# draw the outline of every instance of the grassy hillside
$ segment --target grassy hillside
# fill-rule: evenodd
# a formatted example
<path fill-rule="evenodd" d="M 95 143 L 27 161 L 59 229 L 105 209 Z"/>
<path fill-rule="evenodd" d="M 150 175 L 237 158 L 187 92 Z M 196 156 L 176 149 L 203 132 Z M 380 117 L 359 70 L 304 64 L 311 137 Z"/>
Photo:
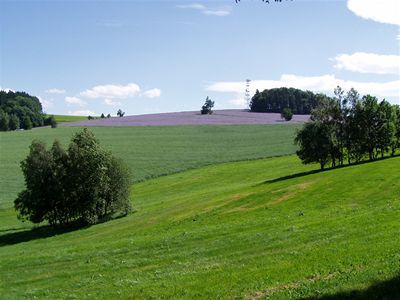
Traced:
<path fill-rule="evenodd" d="M 132 202 L 137 211 L 128 217 L 72 232 L 56 235 L 42 230 L 30 231 L 18 231 L 18 222 L 9 220 L 0 233 L 0 262 L 1 294 L 3 299 L 43 298 L 94 299 L 194 298 L 215 299 L 292 299 L 355 290 L 349 298 L 362 297 L 370 299 L 379 292 L 379 286 L 385 286 L 392 299 L 400 297 L 399 285 L 400 257 L 399 221 L 400 217 L 400 185 L 399 181 L 400 157 L 322 172 L 308 172 L 315 167 L 301 165 L 297 158 L 292 156 L 211 166 L 134 184 L 132 192 Z M 373 288 L 365 289 L 378 282 Z"/>
<path fill-rule="evenodd" d="M 276 156 L 294 153 L 293 137 L 299 125 L 254 125 L 224 126 L 182 126 L 160 127 L 107 127 L 91 128 L 103 146 L 111 150 L 113 154 L 124 159 L 131 169 L 133 174 L 132 181 L 138 181 L 149 178 L 215 163 Z M 7 132 L 0 132 L 0 208 L 10 207 L 18 192 L 23 189 L 23 179 L 19 164 L 26 156 L 29 150 L 29 145 L 33 139 L 40 139 L 46 141 L 50 146 L 54 139 L 59 139 L 65 146 L 69 141 L 71 137 L 79 128 L 59 128 L 53 129 L 48 128 L 29 131 Z"/>
<path fill-rule="evenodd" d="M 86 116 L 79 116 L 61 115 L 54 115 L 55 118 L 58 123 L 70 122 L 86 120 L 89 118 Z"/>

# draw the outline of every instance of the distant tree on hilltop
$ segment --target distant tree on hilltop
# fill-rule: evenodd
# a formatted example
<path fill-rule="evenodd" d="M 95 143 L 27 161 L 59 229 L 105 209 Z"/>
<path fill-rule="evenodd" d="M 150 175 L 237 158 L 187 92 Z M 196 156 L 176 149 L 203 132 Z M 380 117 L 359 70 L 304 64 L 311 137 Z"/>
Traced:
<path fill-rule="evenodd" d="M 212 108 L 214 107 L 214 103 L 216 102 L 212 101 L 207 95 L 206 101 L 205 99 L 205 103 L 202 107 L 201 110 L 201 114 L 211 114 L 213 113 Z"/>

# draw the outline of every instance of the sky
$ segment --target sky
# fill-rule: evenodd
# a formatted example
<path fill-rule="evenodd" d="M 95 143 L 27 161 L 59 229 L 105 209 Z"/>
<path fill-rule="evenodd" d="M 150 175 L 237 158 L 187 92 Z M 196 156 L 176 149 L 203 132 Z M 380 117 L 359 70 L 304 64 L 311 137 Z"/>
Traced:
<path fill-rule="evenodd" d="M 236 4 L 234 0 L 208 1 L 155 1 L 150 0 L 98 1 L 88 0 L 42 1 L 0 0 L 0 89 L 26 92 L 39 98 L 45 111 L 50 114 L 91 115 L 114 114 L 121 108 L 128 115 L 165 112 L 199 110 L 208 95 L 214 101 L 216 109 L 246 108 L 245 93 L 245 79 L 251 79 L 250 92 L 277 87 L 292 87 L 331 94 L 338 84 L 347 90 L 354 86 L 362 95 L 370 94 L 400 105 L 400 0 L 294 0 L 266 3 L 259 0 L 242 0 Z"/>

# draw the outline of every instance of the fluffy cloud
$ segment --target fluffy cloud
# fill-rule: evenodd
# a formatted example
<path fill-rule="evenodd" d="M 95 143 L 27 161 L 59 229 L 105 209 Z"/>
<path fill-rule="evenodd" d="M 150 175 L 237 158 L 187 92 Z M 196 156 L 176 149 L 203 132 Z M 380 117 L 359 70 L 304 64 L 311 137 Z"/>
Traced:
<path fill-rule="evenodd" d="M 90 110 L 80 110 L 78 111 L 72 111 L 74 112 L 69 111 L 68 113 L 69 115 L 84 116 L 95 116 L 96 114 L 96 113 Z"/>
<path fill-rule="evenodd" d="M 231 12 L 231 8 L 230 6 L 226 6 L 213 9 L 205 6 L 205 5 L 194 3 L 196 4 L 178 5 L 176 7 L 184 9 L 192 9 L 202 11 L 203 15 L 214 16 L 223 17 L 229 15 Z"/>
<path fill-rule="evenodd" d="M 341 54 L 335 57 L 334 60 L 336 63 L 335 68 L 339 69 L 343 69 L 351 71 L 363 73 L 386 74 L 399 74 L 400 68 L 400 55 L 385 55 L 369 53 L 357 52 L 353 54 Z"/>
<path fill-rule="evenodd" d="M 67 90 L 63 89 L 51 88 L 53 89 L 49 89 L 45 91 L 45 93 L 52 94 L 63 94 L 67 92 L 65 91 Z"/>
<path fill-rule="evenodd" d="M 334 88 L 338 85 L 347 90 L 353 87 L 361 93 L 359 94 L 371 94 L 383 98 L 389 98 L 398 102 L 400 98 L 400 80 L 398 80 L 387 82 L 365 82 L 349 81 L 336 78 L 334 75 L 326 75 L 310 77 L 287 74 L 283 74 L 279 80 L 256 80 L 252 81 L 250 90 L 251 94 L 254 94 L 256 89 L 262 90 L 267 89 L 283 87 L 289 87 L 298 88 L 304 90 L 308 90 L 330 94 L 332 94 Z M 245 103 L 244 98 L 245 82 L 217 82 L 205 88 L 209 91 L 228 93 L 235 93 L 235 98 L 230 101 L 231 103 L 242 107 Z"/>
<path fill-rule="evenodd" d="M 104 99 L 103 103 L 106 105 L 111 106 L 121 106 L 121 102 L 110 99 Z"/>
<path fill-rule="evenodd" d="M 347 5 L 348 9 L 358 16 L 359 16 L 365 19 L 369 19 L 377 22 L 396 25 L 400 25 L 400 16 L 399 12 L 400 8 L 400 4 L 399 0 L 348 0 Z"/>
<path fill-rule="evenodd" d="M 53 102 L 54 100 L 52 99 L 48 100 L 44 99 L 39 96 L 38 97 L 38 98 L 44 110 L 48 110 L 46 109 L 53 107 Z"/>
<path fill-rule="evenodd" d="M 92 88 L 84 91 L 80 93 L 80 96 L 95 99 L 99 98 L 112 99 L 123 99 L 136 96 L 140 93 L 140 88 L 136 83 L 131 83 L 126 85 L 111 85 L 113 84 L 105 85 L 99 85 Z"/>
<path fill-rule="evenodd" d="M 142 94 L 144 97 L 150 98 L 154 98 L 162 96 L 161 95 L 161 90 L 157 88 L 153 88 L 155 89 L 151 89 L 146 91 Z"/>
<path fill-rule="evenodd" d="M 77 105 L 82 107 L 86 105 L 87 103 L 79 98 L 75 97 L 65 97 L 65 102 L 69 105 Z"/>

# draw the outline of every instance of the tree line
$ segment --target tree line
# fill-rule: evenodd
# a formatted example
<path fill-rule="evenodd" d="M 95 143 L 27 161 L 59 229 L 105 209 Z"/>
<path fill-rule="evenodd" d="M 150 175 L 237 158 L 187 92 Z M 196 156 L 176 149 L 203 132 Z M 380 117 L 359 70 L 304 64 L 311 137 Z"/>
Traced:
<path fill-rule="evenodd" d="M 351 89 L 346 93 L 339 85 L 334 91 L 335 98 L 323 97 L 316 108 L 312 110 L 310 119 L 296 135 L 295 141 L 299 146 L 297 154 L 304 164 L 317 162 L 323 170 L 329 163 L 333 167 L 347 163 L 359 162 L 366 159 L 372 160 L 387 155 L 395 155 L 400 149 L 400 106 L 391 104 L 385 100 L 379 101 L 376 97 L 369 95 L 361 96 L 355 89 Z"/>
<path fill-rule="evenodd" d="M 22 129 L 28 130 L 35 127 L 46 125 L 51 125 L 52 127 L 56 127 L 56 121 L 53 116 L 47 116 L 43 113 L 41 104 L 38 98 L 30 95 L 24 92 L 0 91 L 0 131 L 4 131 Z"/>
<path fill-rule="evenodd" d="M 282 113 L 283 109 L 287 108 L 291 110 L 292 113 L 297 114 L 310 114 L 312 110 L 318 106 L 318 104 L 327 96 L 322 94 L 316 94 L 310 91 L 304 91 L 299 89 L 282 87 L 280 88 L 266 89 L 261 92 L 258 89 L 250 102 L 250 111 L 255 112 L 259 112 Z"/>

